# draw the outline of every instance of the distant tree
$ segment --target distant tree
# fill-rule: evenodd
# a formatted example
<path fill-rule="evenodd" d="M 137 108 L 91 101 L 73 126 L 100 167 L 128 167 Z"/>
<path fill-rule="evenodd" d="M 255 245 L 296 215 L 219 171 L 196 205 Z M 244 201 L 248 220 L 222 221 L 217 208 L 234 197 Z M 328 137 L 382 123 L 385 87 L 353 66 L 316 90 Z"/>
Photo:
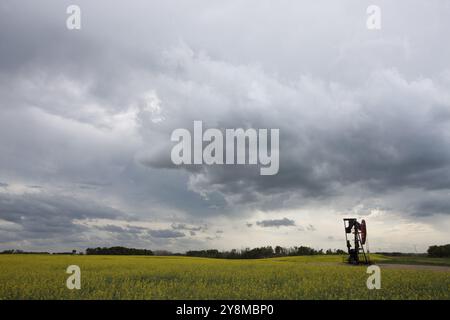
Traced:
<path fill-rule="evenodd" d="M 439 246 L 438 245 L 430 246 L 427 251 L 428 255 L 431 257 L 450 257 L 450 244 L 448 244 Z"/>
<path fill-rule="evenodd" d="M 90 248 L 86 249 L 86 254 L 89 255 L 154 255 L 152 251 L 151 250 L 143 249 L 128 248 L 124 247 L 116 246 L 117 247 L 103 248 L 98 247 L 96 248 Z"/>
<path fill-rule="evenodd" d="M 311 248 L 304 246 L 299 246 L 301 247 L 297 247 L 296 254 L 297 255 L 301 255 L 299 256 L 306 255 L 314 255 L 318 253 L 318 252 Z"/>
<path fill-rule="evenodd" d="M 173 253 L 167 250 L 155 250 L 154 253 L 154 255 L 161 256 L 169 256 L 174 255 Z"/>
<path fill-rule="evenodd" d="M 12 249 L 10 250 L 5 250 L 0 253 L 2 254 L 12 254 L 16 252 Z"/>

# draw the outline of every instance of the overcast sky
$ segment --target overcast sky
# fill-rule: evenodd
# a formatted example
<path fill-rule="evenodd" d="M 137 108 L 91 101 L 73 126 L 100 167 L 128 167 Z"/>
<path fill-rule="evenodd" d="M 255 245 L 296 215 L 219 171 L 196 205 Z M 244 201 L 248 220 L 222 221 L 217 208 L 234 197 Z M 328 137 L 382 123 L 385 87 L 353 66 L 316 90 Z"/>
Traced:
<path fill-rule="evenodd" d="M 117 245 L 178 251 L 208 248 L 230 249 L 266 245 L 306 245 L 316 248 L 345 248 L 342 217 L 354 217 L 367 219 L 370 250 L 422 252 L 430 245 L 450 243 L 450 18 L 449 0 L 414 1 L 263 1 L 259 0 L 145 1 L 41 1 L 1 0 L 0 5 L 0 249 L 49 250 L 53 251 Z M 175 128 L 193 129 L 193 120 L 201 120 L 207 128 L 280 128 L 280 169 L 276 176 L 260 176 L 258 166 L 212 166 L 174 167 L 170 161 L 171 133 Z M 66 7 L 74 3 L 81 7 L 81 30 L 66 29 Z M 367 30 L 367 8 L 371 3 L 381 7 L 381 30 Z"/>

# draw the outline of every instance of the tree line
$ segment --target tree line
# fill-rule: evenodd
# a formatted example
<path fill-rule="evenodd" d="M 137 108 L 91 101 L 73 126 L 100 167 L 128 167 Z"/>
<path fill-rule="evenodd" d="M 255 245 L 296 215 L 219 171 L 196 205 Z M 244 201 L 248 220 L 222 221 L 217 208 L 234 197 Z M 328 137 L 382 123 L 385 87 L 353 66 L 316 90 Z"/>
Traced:
<path fill-rule="evenodd" d="M 152 250 L 144 249 L 128 248 L 119 246 L 114 246 L 116 247 L 108 247 L 110 248 L 104 247 L 90 248 L 86 249 L 86 255 L 154 255 L 153 251 Z"/>
<path fill-rule="evenodd" d="M 334 250 L 329 249 L 324 252 L 323 249 L 318 250 L 305 246 L 296 246 L 287 248 L 279 246 L 274 247 L 270 246 L 266 246 L 264 247 L 259 247 L 251 249 L 247 248 L 241 250 L 233 249 L 230 251 L 220 251 L 216 249 L 202 250 L 192 250 L 186 252 L 186 256 L 215 258 L 234 259 L 250 259 L 265 258 L 289 256 L 321 255 L 342 254 L 346 252 L 340 249 Z"/>
<path fill-rule="evenodd" d="M 427 251 L 428 255 L 431 257 L 450 257 L 450 244 L 445 244 L 447 245 L 439 245 L 441 246 L 436 245 L 430 246 Z"/>
<path fill-rule="evenodd" d="M 130 248 L 119 246 L 112 247 L 99 247 L 86 249 L 85 255 L 145 255 L 149 256 L 154 255 L 181 256 L 201 257 L 230 259 L 252 259 L 291 256 L 329 255 L 341 255 L 346 254 L 346 251 L 340 249 L 334 250 L 329 249 L 325 251 L 322 249 L 318 250 L 305 246 L 296 246 L 287 248 L 279 246 L 274 247 L 270 246 L 251 248 L 247 248 L 239 250 L 235 249 L 228 251 L 220 251 L 216 249 L 200 250 L 191 250 L 184 253 L 175 253 L 164 250 L 155 250 Z M 427 253 L 428 257 L 450 257 L 450 244 L 444 245 L 433 245 L 428 248 Z M 3 250 L 0 254 L 51 254 L 48 252 L 31 252 L 11 249 L 13 250 Z M 379 252 L 380 254 L 391 255 L 412 255 L 407 253 Z M 71 252 L 60 252 L 52 254 L 84 254 L 85 253 L 74 250 Z"/>

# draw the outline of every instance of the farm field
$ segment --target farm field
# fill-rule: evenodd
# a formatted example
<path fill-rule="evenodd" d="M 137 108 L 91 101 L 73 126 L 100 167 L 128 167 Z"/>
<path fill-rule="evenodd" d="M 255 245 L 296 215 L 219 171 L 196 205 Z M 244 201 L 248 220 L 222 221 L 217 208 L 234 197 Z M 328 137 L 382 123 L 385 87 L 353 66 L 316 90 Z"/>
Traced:
<path fill-rule="evenodd" d="M 342 263 L 342 256 L 287 257 L 252 260 L 230 260 L 184 257 L 132 256 L 84 256 L 56 255 L 0 255 L 0 299 L 450 299 L 450 268 L 435 269 L 394 268 L 385 268 L 381 264 L 381 290 L 368 290 L 366 286 L 367 275 L 365 266 L 350 266 Z M 81 290 L 69 290 L 66 286 L 66 279 L 70 276 L 65 272 L 68 265 L 78 265 L 81 269 Z M 381 263 L 396 263 L 396 258 L 372 255 L 374 259 Z M 450 259 L 442 259 L 433 263 L 441 265 L 450 265 Z"/>

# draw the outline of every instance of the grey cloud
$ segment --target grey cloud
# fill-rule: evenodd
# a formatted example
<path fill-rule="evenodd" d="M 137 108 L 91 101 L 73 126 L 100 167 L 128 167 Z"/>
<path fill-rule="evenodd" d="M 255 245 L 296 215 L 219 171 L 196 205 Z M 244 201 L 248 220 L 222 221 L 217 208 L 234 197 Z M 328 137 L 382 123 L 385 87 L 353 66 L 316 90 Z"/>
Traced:
<path fill-rule="evenodd" d="M 185 237 L 185 234 L 181 232 L 168 229 L 163 229 L 159 230 L 150 230 L 149 232 L 152 237 L 159 238 L 176 238 Z"/>
<path fill-rule="evenodd" d="M 202 231 L 200 230 L 206 229 L 206 226 L 198 226 L 188 225 L 184 223 L 172 223 L 171 226 L 172 229 L 177 230 L 197 231 Z"/>
<path fill-rule="evenodd" d="M 107 225 L 103 226 L 96 226 L 96 229 L 102 230 L 104 231 L 117 233 L 122 232 L 126 232 L 126 229 L 123 228 L 119 226 L 111 225 Z"/>
<path fill-rule="evenodd" d="M 10 229 L 3 230 L 4 236 L 19 242 L 23 240 L 38 241 L 53 241 L 63 239 L 66 241 L 81 241 L 86 238 L 86 233 L 90 230 L 86 226 L 74 223 L 75 220 L 102 218 L 109 219 L 126 218 L 126 215 L 118 210 L 96 204 L 86 199 L 84 201 L 66 196 L 49 194 L 23 194 L 19 195 L 5 194 L 0 194 L 0 219 L 6 221 L 14 226 L 14 230 Z"/>
<path fill-rule="evenodd" d="M 271 227 L 290 226 L 295 226 L 295 221 L 287 218 L 283 218 L 283 219 L 264 220 L 255 222 L 257 225 L 263 227 Z"/>
<path fill-rule="evenodd" d="M 78 1 L 83 13 L 82 31 L 72 32 L 65 28 L 66 8 L 71 2 L 4 0 L 0 6 L 0 162 L 1 190 L 9 190 L 16 186 L 45 186 L 32 192 L 52 190 L 44 195 L 0 195 L 0 218 L 12 223 L 2 237 L 42 244 L 47 240 L 109 242 L 86 234 L 86 226 L 73 225 L 72 218 L 120 217 L 130 212 L 142 219 L 185 221 L 223 216 L 250 220 L 255 211 L 281 210 L 309 205 L 314 208 L 324 204 L 335 210 L 349 210 L 362 201 L 367 204 L 367 209 L 384 207 L 414 219 L 449 213 L 446 197 L 450 188 L 450 99 L 448 92 L 450 81 L 450 45 L 440 38 L 449 28 L 449 6 L 442 1 L 379 1 L 384 11 L 382 32 L 367 32 L 364 22 L 366 3 L 293 3 L 282 1 L 273 6 L 261 6 L 259 1 L 193 2 L 136 1 L 112 5 L 107 1 Z M 260 177 L 258 166 L 174 167 L 170 160 L 170 133 L 177 128 L 191 128 L 194 120 L 203 120 L 206 127 L 218 128 L 280 128 L 280 172 L 275 176 Z M 124 243 L 132 243 L 148 231 L 135 228 L 125 228 L 109 236 Z M 156 122 L 148 92 L 154 92 L 160 101 L 160 116 L 166 120 Z M 171 232 L 199 232 L 201 227 L 174 223 Z M 151 239 L 162 245 L 170 245 L 171 237 Z M 115 203 L 116 210 L 95 202 Z"/>
<path fill-rule="evenodd" d="M 126 227 L 127 232 L 138 233 L 140 233 L 148 230 L 148 228 L 137 226 L 127 225 L 127 229 Z"/>
<path fill-rule="evenodd" d="M 448 195 L 443 197 L 437 197 L 435 196 L 420 200 L 419 202 L 414 204 L 411 211 L 417 216 L 429 216 L 435 214 L 450 215 L 450 199 Z"/>
<path fill-rule="evenodd" d="M 95 228 L 101 230 L 116 233 L 125 233 L 135 235 L 141 235 L 142 237 L 143 233 L 150 231 L 148 230 L 150 229 L 143 227 L 130 225 L 126 225 L 125 227 L 114 225 L 108 224 L 106 225 L 99 225 L 95 226 Z"/>
<path fill-rule="evenodd" d="M 381 190 L 414 186 L 423 189 L 446 188 L 450 186 L 448 140 L 445 129 L 448 125 L 448 100 L 445 94 L 447 80 L 434 72 L 427 78 L 417 78 L 399 65 L 400 73 L 388 65 L 366 71 L 357 82 L 326 78 L 321 73 L 322 64 L 312 63 L 309 71 L 318 77 L 300 75 L 294 79 L 273 76 L 267 63 L 257 66 L 248 61 L 234 61 L 226 50 L 222 55 L 214 55 L 213 41 L 205 43 L 211 50 L 196 49 L 195 33 L 185 33 L 186 41 L 166 43 L 167 39 L 161 40 L 162 47 L 154 46 L 145 47 L 149 56 L 140 60 L 134 58 L 126 39 L 105 41 L 105 47 L 117 47 L 122 55 L 112 55 L 104 62 L 99 63 L 94 50 L 88 50 L 98 35 L 93 25 L 82 37 L 62 36 L 58 38 L 62 43 L 73 41 L 79 46 L 76 64 L 85 65 L 93 81 L 77 77 L 66 71 L 67 83 L 79 88 L 80 96 L 70 96 L 72 91 L 62 86 L 58 94 L 39 88 L 26 94 L 48 98 L 32 102 L 48 113 L 107 128 L 100 115 L 92 116 L 91 104 L 102 105 L 107 115 L 126 110 L 108 102 L 119 100 L 125 105 L 142 105 L 141 94 L 151 89 L 158 93 L 167 120 L 158 124 L 151 123 L 147 111 L 142 110 L 137 114 L 140 126 L 139 133 L 144 141 L 140 162 L 155 169 L 172 168 L 169 137 L 172 130 L 179 127 L 191 128 L 193 119 L 203 119 L 208 126 L 224 128 L 230 127 L 281 128 L 281 161 L 279 174 L 272 177 L 259 177 L 257 167 L 189 167 L 189 189 L 208 197 L 223 212 L 234 212 L 233 208 L 227 208 L 231 203 L 249 205 L 253 208 L 270 209 L 277 203 L 288 206 L 283 199 L 294 195 L 298 197 L 329 197 L 338 193 L 342 185 L 359 183 L 377 193 Z M 111 179 L 117 168 L 126 166 L 135 151 L 121 144 L 109 146 L 108 158 L 114 159 L 114 165 L 97 165 L 110 162 L 95 152 L 95 144 L 80 153 L 94 155 L 93 159 L 81 159 L 82 167 L 69 160 L 78 158 L 80 146 L 75 144 L 65 160 L 55 164 L 59 177 L 66 175 L 69 180 L 81 172 L 84 176 L 97 175 L 102 180 Z M 148 65 L 138 74 L 149 81 L 116 83 L 103 65 L 113 63 L 125 78 L 133 74 L 139 63 Z M 41 65 L 47 66 L 49 86 L 65 82 L 53 77 L 52 59 L 46 60 L 46 54 L 37 52 Z M 187 209 L 190 213 L 212 214 L 210 210 L 200 209 L 197 199 L 183 192 L 184 203 L 189 202 Z M 361 72 L 350 66 L 354 63 L 346 60 L 344 53 L 355 49 L 355 43 L 344 46 L 339 61 L 348 74 Z M 45 163 L 54 161 L 54 155 L 43 148 L 36 157 Z M 373 47 L 382 48 L 387 43 L 374 41 L 371 47 L 361 48 L 375 62 L 380 61 L 370 53 Z M 129 92 L 119 99 L 105 96 L 102 92 Z M 43 139 L 33 142 L 37 146 L 60 143 L 54 140 Z M 90 14 L 98 14 L 98 8 L 86 3 L 81 3 Z M 180 25 L 190 23 L 192 11 L 188 10 Z M 62 103 L 74 100 L 79 105 L 88 105 L 83 109 Z M 95 25 L 107 22 L 112 16 L 103 15 Z M 318 13 L 316 6 L 306 6 L 303 11 Z M 131 6 L 129 10 L 139 16 L 140 1 L 138 6 Z M 175 13 L 168 7 L 161 5 L 162 13 Z M 48 28 L 55 28 L 58 20 L 51 19 Z M 13 93 L 23 96 L 18 83 Z M 435 130 L 427 130 L 430 122 L 435 122 Z M 184 89 L 189 84 L 190 88 L 188 100 Z M 22 56 L 25 61 L 33 62 L 32 57 Z M 403 51 L 403 46 L 394 47 L 393 51 Z M 165 23 L 158 19 L 151 27 Z M 393 36 L 388 40 L 395 44 L 398 39 Z M 254 13 L 256 18 L 262 17 L 262 11 Z M 28 170 L 34 172 L 40 165 L 39 161 L 36 166 Z M 96 144 L 112 143 L 99 139 Z M 332 50 L 326 50 L 324 54 L 332 56 Z M 163 195 L 158 195 L 159 200 L 167 201 Z M 264 56 L 262 60 L 266 62 L 272 57 Z M 317 58 L 312 52 L 308 59 Z M 356 18 L 356 11 L 348 14 Z M 42 19 L 37 13 L 33 19 Z M 18 36 L 25 41 L 25 34 Z"/>
<path fill-rule="evenodd" d="M 289 86 L 285 90 L 299 97 L 291 101 L 280 102 L 278 115 L 272 115 L 269 109 L 260 109 L 261 115 L 253 120 L 253 128 L 272 127 L 280 128 L 281 139 L 280 162 L 280 172 L 277 176 L 262 177 L 257 174 L 257 169 L 230 167 L 207 167 L 198 172 L 191 172 L 191 187 L 195 192 L 210 194 L 216 192 L 232 199 L 234 203 L 260 203 L 262 208 L 271 202 L 270 196 L 294 193 L 308 197 L 332 196 L 339 192 L 339 187 L 357 183 L 375 193 L 391 189 L 410 187 L 420 188 L 425 190 L 446 189 L 450 187 L 448 120 L 435 121 L 433 130 L 428 130 L 435 111 L 444 108 L 435 101 L 445 99 L 446 94 L 443 83 L 426 80 L 408 81 L 395 71 L 385 70 L 376 73 L 363 85 L 352 92 L 348 89 L 306 78 L 300 83 L 296 93 Z M 236 116 L 231 122 L 236 127 L 247 119 Z M 294 112 L 294 104 L 315 100 L 312 105 L 304 104 Z M 313 87 L 315 98 L 302 90 Z M 261 195 L 270 201 L 261 201 Z M 185 128 L 192 125 L 186 122 Z M 293 112 L 299 115 L 292 117 Z M 448 99 L 446 109 L 450 104 Z M 249 107 L 244 105 L 239 108 Z"/>

